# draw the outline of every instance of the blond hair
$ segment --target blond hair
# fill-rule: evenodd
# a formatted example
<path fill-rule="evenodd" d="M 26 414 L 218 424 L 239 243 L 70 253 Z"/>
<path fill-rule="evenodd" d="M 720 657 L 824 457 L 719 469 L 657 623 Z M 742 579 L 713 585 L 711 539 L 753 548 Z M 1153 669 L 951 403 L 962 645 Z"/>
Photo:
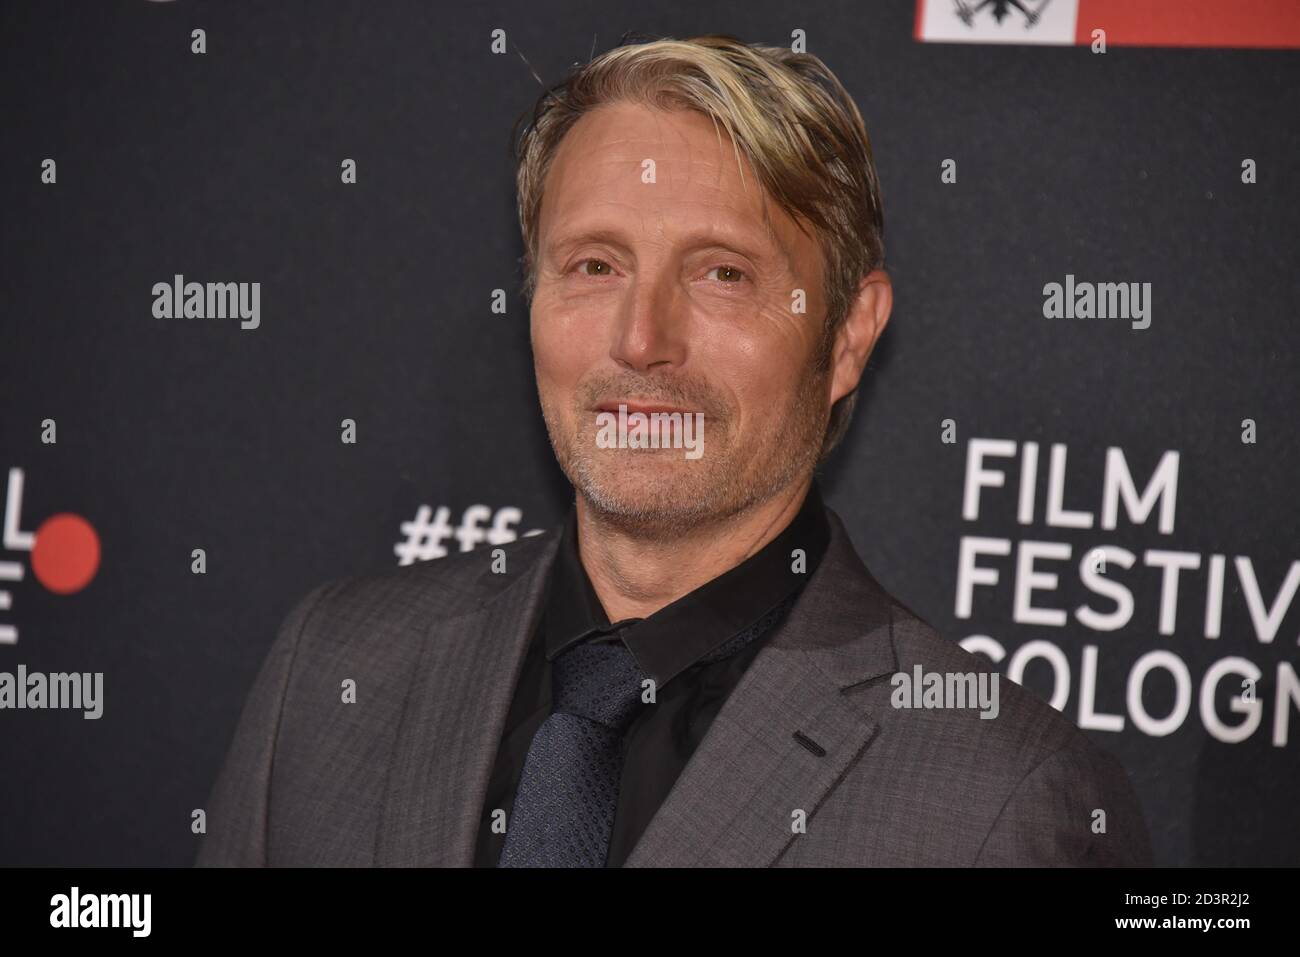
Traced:
<path fill-rule="evenodd" d="M 819 57 L 779 47 L 751 45 L 727 35 L 707 35 L 684 40 L 666 39 L 623 43 L 571 71 L 568 77 L 545 92 L 516 126 L 513 141 L 517 168 L 518 212 L 524 243 L 524 294 L 530 301 L 535 289 L 538 234 L 543 184 L 561 139 L 582 115 L 614 101 L 639 103 L 662 109 L 690 109 L 710 117 L 728 133 L 734 148 L 747 159 L 768 195 L 799 224 L 810 223 L 823 253 L 827 315 L 816 361 L 821 369 L 828 368 L 835 337 L 844 323 L 862 277 L 883 264 L 883 222 L 879 186 L 866 127 L 852 98 Z M 823 462 L 844 435 L 856 401 L 856 388 L 833 405 L 818 460 Z"/>

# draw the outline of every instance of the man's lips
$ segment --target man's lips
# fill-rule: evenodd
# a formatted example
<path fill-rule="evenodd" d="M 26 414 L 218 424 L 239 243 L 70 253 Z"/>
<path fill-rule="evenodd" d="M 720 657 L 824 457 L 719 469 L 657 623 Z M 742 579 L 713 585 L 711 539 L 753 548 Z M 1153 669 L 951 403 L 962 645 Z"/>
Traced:
<path fill-rule="evenodd" d="M 620 405 L 625 406 L 627 414 L 640 413 L 646 414 L 657 413 L 687 413 L 687 410 L 665 404 L 648 402 L 642 403 L 622 400 L 601 403 L 595 407 L 595 411 L 602 412 L 618 413 Z"/>

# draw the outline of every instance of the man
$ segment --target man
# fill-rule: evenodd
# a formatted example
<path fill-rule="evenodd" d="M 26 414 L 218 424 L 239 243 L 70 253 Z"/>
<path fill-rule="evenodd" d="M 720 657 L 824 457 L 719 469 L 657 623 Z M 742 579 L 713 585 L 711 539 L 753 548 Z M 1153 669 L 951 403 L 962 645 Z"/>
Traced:
<path fill-rule="evenodd" d="M 592 61 L 543 97 L 518 141 L 519 206 L 539 399 L 557 459 L 577 491 L 573 512 L 554 534 L 317 588 L 289 614 L 252 692 L 209 808 L 201 865 L 727 866 L 1125 864 L 1149 859 L 1147 831 L 1123 770 L 1049 706 L 1007 681 L 981 711 L 953 698 L 909 708 L 902 677 L 970 676 L 944 687 L 999 688 L 980 660 L 939 637 L 869 576 L 838 517 L 822 505 L 813 472 L 844 433 L 863 369 L 890 316 L 893 293 L 883 263 L 879 190 L 865 127 L 848 94 L 816 57 L 714 37 L 623 45 Z"/>

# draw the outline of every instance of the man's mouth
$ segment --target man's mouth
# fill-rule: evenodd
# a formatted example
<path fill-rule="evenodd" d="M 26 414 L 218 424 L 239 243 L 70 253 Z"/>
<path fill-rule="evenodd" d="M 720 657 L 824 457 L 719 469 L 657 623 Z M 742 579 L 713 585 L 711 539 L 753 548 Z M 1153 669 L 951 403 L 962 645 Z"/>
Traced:
<path fill-rule="evenodd" d="M 600 403 L 594 409 L 598 412 L 608 412 L 617 414 L 621 406 L 625 407 L 627 415 L 637 413 L 647 414 L 658 413 L 687 413 L 687 410 L 666 404 L 653 402 L 641 402 L 626 400 L 613 400 Z"/>

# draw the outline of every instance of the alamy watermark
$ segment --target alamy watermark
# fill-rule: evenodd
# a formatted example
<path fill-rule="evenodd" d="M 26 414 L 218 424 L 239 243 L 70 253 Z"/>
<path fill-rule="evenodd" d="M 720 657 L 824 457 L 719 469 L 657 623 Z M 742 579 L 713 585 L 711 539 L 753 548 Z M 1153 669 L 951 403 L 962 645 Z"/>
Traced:
<path fill-rule="evenodd" d="M 98 719 L 103 715 L 102 685 L 104 673 L 56 673 L 28 672 L 25 665 L 19 664 L 16 673 L 0 672 L 0 709 L 81 709 L 85 719 Z"/>
<path fill-rule="evenodd" d="M 999 712 L 999 674 L 987 672 L 969 673 L 947 672 L 925 672 L 918 663 L 910 674 L 904 671 L 895 673 L 890 680 L 894 690 L 891 696 L 891 705 L 897 709 L 952 709 L 979 708 L 981 720 L 996 718 Z"/>
<path fill-rule="evenodd" d="M 1044 303 L 1043 314 L 1045 318 L 1086 319 L 1129 319 L 1133 329 L 1147 329 L 1151 323 L 1151 283 L 1081 282 L 1076 283 L 1073 274 L 1067 274 L 1064 284 L 1049 281 L 1043 288 Z"/>
<path fill-rule="evenodd" d="M 153 313 L 154 318 L 189 318 L 210 319 L 241 318 L 240 329 L 257 329 L 260 324 L 260 282 L 185 282 L 182 274 L 176 274 L 172 283 L 158 282 L 151 288 L 154 296 Z"/>
<path fill-rule="evenodd" d="M 704 413 L 651 411 L 628 413 L 626 404 L 619 404 L 617 414 L 604 410 L 597 414 L 598 433 L 595 440 L 599 448 L 661 449 L 666 448 L 685 449 L 685 459 L 700 459 L 704 449 Z"/>
<path fill-rule="evenodd" d="M 79 887 L 72 886 L 69 893 L 51 896 L 50 926 L 54 928 L 117 928 L 130 929 L 134 937 L 148 937 L 151 932 L 151 893 L 95 894 L 81 892 Z"/>

